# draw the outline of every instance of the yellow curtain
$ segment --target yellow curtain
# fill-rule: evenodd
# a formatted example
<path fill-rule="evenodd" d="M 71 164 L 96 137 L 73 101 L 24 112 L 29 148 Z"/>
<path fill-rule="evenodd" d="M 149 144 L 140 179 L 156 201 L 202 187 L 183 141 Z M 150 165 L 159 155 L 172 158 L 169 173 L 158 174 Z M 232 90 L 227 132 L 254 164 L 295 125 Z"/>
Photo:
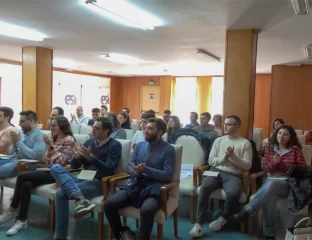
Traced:
<path fill-rule="evenodd" d="M 170 110 L 171 110 L 174 115 L 175 113 L 175 101 L 176 85 L 176 79 L 175 77 L 171 77 L 171 87 L 170 102 Z"/>
<path fill-rule="evenodd" d="M 208 76 L 203 76 L 201 77 L 197 77 L 196 87 L 197 93 L 196 92 L 197 102 L 197 110 L 199 114 L 203 112 L 209 112 L 210 105 L 211 101 L 212 93 L 212 77 Z"/>

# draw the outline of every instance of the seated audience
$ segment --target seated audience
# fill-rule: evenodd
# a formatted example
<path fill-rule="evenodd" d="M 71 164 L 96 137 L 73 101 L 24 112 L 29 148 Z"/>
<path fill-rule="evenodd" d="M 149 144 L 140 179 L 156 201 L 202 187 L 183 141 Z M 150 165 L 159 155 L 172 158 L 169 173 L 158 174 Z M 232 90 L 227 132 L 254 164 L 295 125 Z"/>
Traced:
<path fill-rule="evenodd" d="M 166 131 L 168 134 L 168 141 L 170 141 L 172 134 L 177 131 L 181 129 L 180 119 L 176 116 L 171 116 L 168 122 L 167 127 L 167 131 Z"/>
<path fill-rule="evenodd" d="M 274 131 L 280 127 L 281 125 L 285 124 L 284 120 L 280 118 L 276 118 L 278 119 L 274 119 L 272 123 L 273 129 Z M 267 145 L 269 144 L 269 138 L 267 138 L 263 140 L 262 146 L 263 148 Z"/>
<path fill-rule="evenodd" d="M 147 126 L 148 120 L 148 119 L 153 118 L 155 118 L 155 115 L 152 113 L 146 112 L 148 113 L 144 113 L 141 115 L 141 119 L 142 131 L 137 131 L 134 135 L 132 139 L 132 149 L 134 149 L 136 145 L 140 142 L 146 141 L 145 140 L 144 131 L 145 131 Z"/>
<path fill-rule="evenodd" d="M 210 176 L 204 177 L 197 204 L 196 223 L 189 233 L 190 236 L 195 237 L 199 237 L 203 235 L 203 226 L 209 202 L 209 197 L 212 192 L 219 188 L 223 188 L 226 194 L 226 201 L 222 215 L 216 220 L 210 223 L 209 227 L 213 231 L 219 231 L 227 222 L 230 216 L 234 214 L 237 209 L 242 190 L 242 184 L 243 172 L 247 171 L 251 168 L 252 160 L 252 150 L 250 142 L 246 139 L 239 136 L 238 133 L 241 123 L 241 121 L 239 117 L 232 115 L 225 118 L 224 129 L 226 135 L 216 139 L 212 147 L 209 157 L 209 165 L 212 167 L 208 170 L 214 172 L 218 176 Z"/>
<path fill-rule="evenodd" d="M 151 109 L 146 112 L 153 113 L 156 117 L 156 112 L 153 110 Z"/>
<path fill-rule="evenodd" d="M 171 116 L 171 111 L 169 110 L 165 110 L 163 113 L 162 119 L 167 123 L 168 123 Z"/>
<path fill-rule="evenodd" d="M 56 118 L 57 117 L 62 117 L 64 116 L 64 112 L 63 108 L 59 107 L 54 107 L 51 111 L 50 115 L 50 119 L 48 119 L 46 130 L 51 130 L 51 128 L 52 120 Z"/>
<path fill-rule="evenodd" d="M 71 114 L 71 121 L 69 122 L 76 124 L 83 124 L 87 125 L 89 120 L 89 118 L 83 114 L 83 110 L 82 106 L 78 106 L 76 109 L 76 116 L 75 114 Z"/>
<path fill-rule="evenodd" d="M 218 114 L 214 115 L 212 120 L 214 123 L 214 128 L 220 130 L 222 130 L 222 125 L 221 127 L 222 121 L 222 116 L 221 114 Z"/>
<path fill-rule="evenodd" d="M 56 164 L 51 169 L 51 173 L 52 175 L 60 186 L 55 193 L 56 209 L 56 220 L 55 239 L 67 239 L 68 224 L 69 218 L 69 200 L 76 200 L 76 207 L 72 217 L 76 218 L 80 218 L 93 211 L 95 205 L 88 200 L 103 194 L 102 183 L 101 181 L 103 177 L 113 175 L 119 163 L 121 157 L 122 147 L 118 141 L 109 137 L 112 130 L 112 125 L 108 118 L 102 117 L 97 119 L 94 125 L 93 132 L 94 138 L 87 140 L 82 146 L 73 148 L 75 156 L 71 162 L 71 168 L 77 169 L 83 166 L 84 169 L 96 171 L 94 179 L 88 180 L 80 180 L 60 165 Z"/>
<path fill-rule="evenodd" d="M 190 115 L 190 123 L 185 125 L 185 128 L 193 128 L 200 125 L 199 124 L 197 121 L 198 119 L 198 115 L 197 112 L 191 112 Z"/>
<path fill-rule="evenodd" d="M 98 108 L 93 108 L 92 111 L 92 119 L 89 120 L 88 123 L 89 126 L 93 126 L 95 121 L 96 121 L 96 120 L 100 115 L 100 109 Z"/>
<path fill-rule="evenodd" d="M 200 115 L 200 125 L 193 128 L 195 131 L 208 137 L 211 142 L 211 146 L 215 140 L 215 139 L 219 137 L 217 132 L 214 130 L 214 126 L 208 123 L 210 122 L 211 117 L 210 113 L 206 112 L 205 112 Z"/>
<path fill-rule="evenodd" d="M 127 119 L 127 117 L 125 113 L 124 112 L 120 112 L 122 113 L 119 113 L 118 118 L 118 120 L 120 124 L 121 128 L 126 129 L 131 129 L 130 127 L 130 123 Z"/>
<path fill-rule="evenodd" d="M 14 113 L 12 109 L 8 107 L 0 107 L 0 154 L 7 155 L 9 155 L 9 151 L 10 147 L 12 144 L 10 133 L 13 131 L 15 131 L 14 127 L 11 126 L 10 122 L 13 117 Z M 0 159 L 0 165 L 4 164 L 4 163 L 8 161 L 1 159 L 1 156 Z"/>
<path fill-rule="evenodd" d="M 112 130 L 110 134 L 110 138 L 119 139 L 126 139 L 126 132 L 122 127 L 121 129 L 120 124 L 115 113 L 113 112 L 108 112 L 106 115 L 107 117 L 110 121 L 112 125 Z"/>
<path fill-rule="evenodd" d="M 30 202 L 32 189 L 40 185 L 54 183 L 55 180 L 47 169 L 42 170 L 38 169 L 36 170 L 23 172 L 18 174 L 15 189 L 10 208 L 0 216 L 0 224 L 11 219 L 17 217 L 17 220 L 13 227 L 8 230 L 6 234 L 9 236 L 15 235 L 20 231 L 27 228 L 27 215 Z M 73 157 L 72 149 L 75 144 L 69 121 L 64 117 L 58 117 L 52 120 L 52 124 L 51 127 L 53 136 L 53 140 L 45 135 L 43 139 L 48 149 L 44 156 L 44 160 L 47 164 L 49 168 L 55 164 L 59 164 L 65 166 Z"/>
<path fill-rule="evenodd" d="M 126 114 L 126 122 L 129 123 L 130 126 L 131 121 L 130 117 L 129 113 L 130 115 L 130 109 L 126 107 L 124 108 L 123 108 L 121 112 L 125 114 Z"/>
<path fill-rule="evenodd" d="M 301 151 L 301 146 L 299 142 L 295 131 L 293 127 L 288 125 L 282 125 L 276 129 L 271 138 L 269 144 L 265 148 L 265 154 L 263 160 L 263 170 L 267 173 L 268 177 L 266 181 L 257 192 L 254 198 L 246 205 L 242 211 L 234 216 L 239 222 L 248 219 L 249 215 L 254 215 L 261 207 L 263 210 L 263 232 L 267 239 L 275 239 L 274 222 L 274 211 L 276 203 L 279 198 L 288 198 L 290 190 L 289 182 L 285 181 L 287 172 L 293 164 L 306 165 L 304 157 Z M 299 216 L 300 211 L 294 214 Z"/>
<path fill-rule="evenodd" d="M 19 124 L 22 130 L 18 135 L 15 131 L 11 131 L 10 134 L 12 145 L 9 150 L 9 155 L 11 155 L 9 159 L 3 160 L 0 159 L 0 179 L 3 179 L 16 176 L 18 173 L 17 162 L 21 159 L 29 159 L 36 160 L 41 159 L 46 150 L 46 146 L 43 140 L 43 135 L 41 131 L 37 126 L 37 117 L 36 113 L 30 110 L 20 112 L 20 119 Z"/>
<path fill-rule="evenodd" d="M 108 109 L 106 105 L 101 105 L 100 113 L 101 117 L 106 117 L 106 115 L 108 111 Z"/>
<path fill-rule="evenodd" d="M 130 184 L 120 187 L 120 191 L 109 197 L 104 204 L 104 209 L 106 217 L 112 229 L 113 236 L 117 239 L 121 236 L 122 226 L 118 210 L 119 210 L 127 206 L 135 206 L 136 208 L 140 208 L 140 217 L 141 221 L 140 228 L 140 237 L 137 239 L 150 239 L 151 232 L 153 227 L 155 213 L 160 209 L 160 189 L 162 185 L 170 182 L 173 177 L 175 165 L 175 152 L 173 147 L 169 144 L 161 139 L 166 130 L 166 124 L 162 119 L 152 118 L 148 120 L 147 128 L 144 133 L 146 141 L 138 143 L 135 148 L 130 161 L 127 167 L 127 172 L 131 177 Z"/>

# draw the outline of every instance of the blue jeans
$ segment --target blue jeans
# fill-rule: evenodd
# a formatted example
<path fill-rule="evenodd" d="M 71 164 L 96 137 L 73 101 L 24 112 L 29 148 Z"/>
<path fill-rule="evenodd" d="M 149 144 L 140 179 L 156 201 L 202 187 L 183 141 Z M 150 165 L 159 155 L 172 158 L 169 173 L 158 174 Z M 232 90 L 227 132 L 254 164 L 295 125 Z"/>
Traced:
<path fill-rule="evenodd" d="M 267 179 L 266 181 L 257 192 L 253 200 L 246 205 L 245 208 L 249 213 L 251 215 L 255 214 L 262 206 L 263 212 L 263 231 L 264 235 L 269 236 L 275 236 L 274 223 L 274 216 L 277 200 L 283 198 L 287 198 L 290 190 L 288 183 L 284 180 L 274 179 Z"/>
<path fill-rule="evenodd" d="M 75 196 L 82 194 L 86 198 L 90 200 L 95 197 L 99 196 L 103 194 L 101 181 L 97 179 L 90 181 L 82 181 L 75 177 L 59 164 L 56 164 L 51 167 L 51 175 L 55 178 L 56 182 L 60 184 L 61 187 L 57 189 L 55 194 L 56 212 L 56 222 L 55 237 L 59 238 L 63 238 L 67 237 L 68 224 L 69 218 L 69 199 L 75 199 Z"/>
<path fill-rule="evenodd" d="M 18 174 L 18 172 L 17 163 L 13 161 L 17 159 L 13 158 L 10 158 L 12 159 L 0 159 L 0 179 L 3 179 L 17 176 Z"/>

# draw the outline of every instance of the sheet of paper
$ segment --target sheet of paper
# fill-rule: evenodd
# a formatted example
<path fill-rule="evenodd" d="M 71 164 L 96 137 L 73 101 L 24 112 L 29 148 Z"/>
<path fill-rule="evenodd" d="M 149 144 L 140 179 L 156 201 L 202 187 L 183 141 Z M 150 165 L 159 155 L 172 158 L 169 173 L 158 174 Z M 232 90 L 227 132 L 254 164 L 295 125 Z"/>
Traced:
<path fill-rule="evenodd" d="M 181 164 L 181 168 L 180 179 L 186 178 L 193 175 L 193 171 L 194 165 L 192 164 Z"/>
<path fill-rule="evenodd" d="M 78 177 L 78 179 L 83 180 L 88 180 L 90 181 L 94 179 L 96 172 L 97 171 L 89 170 L 81 170 L 80 174 L 76 177 Z"/>
<path fill-rule="evenodd" d="M 11 156 L 9 155 L 0 154 L 0 159 L 5 160 L 7 160 L 11 158 Z"/>
<path fill-rule="evenodd" d="M 19 162 L 38 162 L 38 160 L 34 160 L 24 159 L 20 159 Z"/>
<path fill-rule="evenodd" d="M 206 171 L 202 174 L 205 176 L 217 177 L 219 174 L 219 172 L 207 171 Z"/>

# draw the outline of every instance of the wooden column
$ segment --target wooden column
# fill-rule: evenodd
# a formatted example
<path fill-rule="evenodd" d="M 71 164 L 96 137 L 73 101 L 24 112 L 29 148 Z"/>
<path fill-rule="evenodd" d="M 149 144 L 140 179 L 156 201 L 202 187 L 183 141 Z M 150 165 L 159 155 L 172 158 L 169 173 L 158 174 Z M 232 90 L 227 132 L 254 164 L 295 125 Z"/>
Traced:
<path fill-rule="evenodd" d="M 23 47 L 22 80 L 22 102 L 23 110 L 32 110 L 37 113 L 38 121 L 45 123 L 49 117 L 52 106 L 52 75 L 53 67 L 52 63 L 53 57 L 53 50 L 45 48 L 37 47 Z"/>
<path fill-rule="evenodd" d="M 248 29 L 246 30 L 227 30 L 226 37 L 226 50 L 224 88 L 224 106 L 223 113 L 224 117 L 231 115 L 236 115 L 241 118 L 242 124 L 240 130 L 240 135 L 251 140 L 253 129 L 254 108 L 255 90 L 256 64 L 257 46 L 257 41 L 258 35 L 255 29 Z"/>

